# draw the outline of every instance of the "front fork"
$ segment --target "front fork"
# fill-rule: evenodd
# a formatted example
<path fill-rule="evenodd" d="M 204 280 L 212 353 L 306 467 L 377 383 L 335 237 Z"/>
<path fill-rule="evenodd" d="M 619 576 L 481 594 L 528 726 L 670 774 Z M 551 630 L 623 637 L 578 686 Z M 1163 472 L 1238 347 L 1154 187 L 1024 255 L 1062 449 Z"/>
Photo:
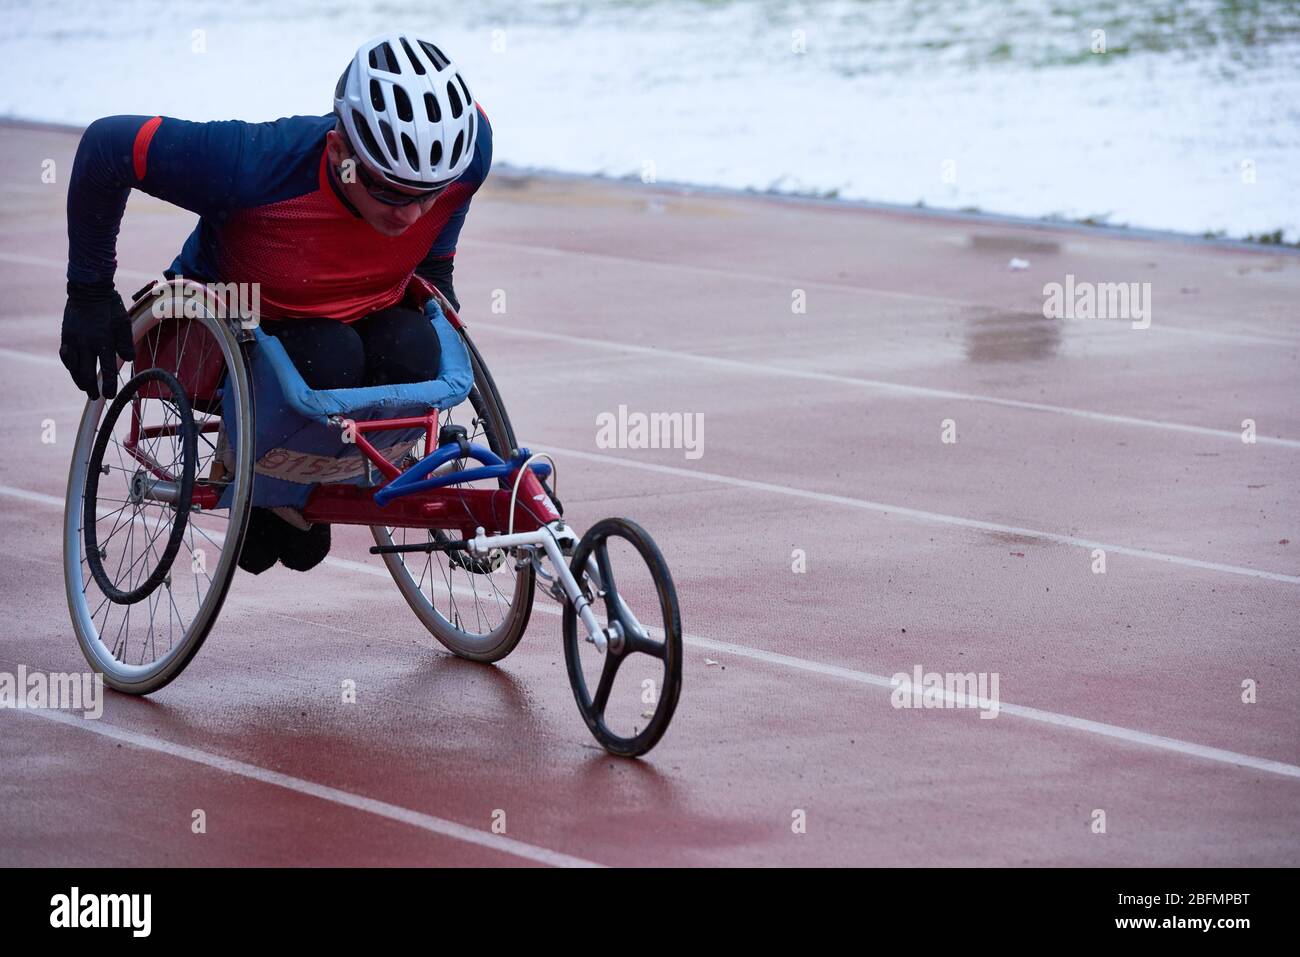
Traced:
<path fill-rule="evenodd" d="M 578 538 L 562 519 L 558 519 L 534 531 L 501 535 L 487 535 L 483 527 L 478 527 L 475 536 L 465 543 L 467 551 L 476 558 L 486 558 L 493 549 L 522 549 L 531 553 L 530 558 L 542 577 L 551 582 L 550 593 L 558 600 L 567 600 L 573 607 L 587 631 L 587 640 L 592 642 L 603 655 L 609 647 L 612 638 L 621 641 L 621 628 L 606 629 L 601 627 L 592 610 L 590 602 L 564 560 L 566 551 L 571 554 Z M 540 565 L 539 549 L 546 554 L 555 573 L 549 575 Z M 588 576 L 595 570 L 593 561 L 588 563 Z M 597 572 L 592 582 L 599 587 L 600 580 Z"/>
<path fill-rule="evenodd" d="M 649 639 L 648 631 L 639 621 L 618 593 L 603 580 L 594 554 L 589 554 L 585 564 L 585 575 L 594 590 L 594 597 L 604 598 L 618 613 L 610 615 L 609 627 L 602 627 L 596 617 L 591 602 L 570 569 L 566 556 L 572 555 L 579 542 L 575 533 L 561 518 L 531 532 L 488 536 L 482 527 L 477 528 L 475 536 L 465 543 L 466 549 L 475 558 L 486 558 L 493 549 L 517 549 L 526 553 L 536 572 L 543 580 L 549 582 L 548 593 L 558 601 L 571 604 L 587 632 L 587 639 L 603 654 L 608 651 L 621 652 L 629 629 L 640 639 Z M 548 558 L 554 574 L 548 573 L 541 563 L 542 552 Z"/>

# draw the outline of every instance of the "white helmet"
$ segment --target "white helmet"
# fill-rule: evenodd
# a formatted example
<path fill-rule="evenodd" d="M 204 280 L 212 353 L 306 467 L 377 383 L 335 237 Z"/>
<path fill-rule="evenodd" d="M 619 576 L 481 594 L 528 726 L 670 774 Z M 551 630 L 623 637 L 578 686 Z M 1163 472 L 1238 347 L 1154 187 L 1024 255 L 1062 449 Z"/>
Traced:
<path fill-rule="evenodd" d="M 340 78 L 335 91 L 334 108 L 354 149 L 372 170 L 391 183 L 402 187 L 424 189 L 443 186 L 460 176 L 472 161 L 477 130 L 476 110 L 472 96 L 455 65 L 435 45 L 405 33 L 393 33 L 364 42 Z"/>

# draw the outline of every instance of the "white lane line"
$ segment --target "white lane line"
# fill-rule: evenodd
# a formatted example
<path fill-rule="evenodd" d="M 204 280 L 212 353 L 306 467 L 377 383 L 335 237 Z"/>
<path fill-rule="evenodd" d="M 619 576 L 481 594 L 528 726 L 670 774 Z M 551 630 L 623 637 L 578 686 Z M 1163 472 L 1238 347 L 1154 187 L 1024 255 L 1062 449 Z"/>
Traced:
<path fill-rule="evenodd" d="M 1101 549 L 1111 553 L 1198 569 L 1291 584 L 1300 584 L 1300 576 L 1198 559 L 1141 548 L 1056 533 L 1033 528 L 996 523 L 822 492 L 703 471 L 634 460 L 606 454 L 594 453 L 545 444 L 545 450 L 597 463 L 617 465 L 660 474 L 814 501 L 825 504 L 844 506 L 922 522 L 1025 537 L 1047 542 L 1090 550 Z M 0 484 L 0 493 L 30 498 L 41 494 Z M 49 504 L 63 505 L 62 499 L 45 496 Z"/>
<path fill-rule="evenodd" d="M 1090 549 L 1100 548 L 1127 556 L 1300 585 L 1300 576 L 1202 560 L 1144 549 L 1059 534 L 1041 530 L 989 522 L 904 507 L 695 470 L 685 469 L 556 447 L 552 449 L 579 458 L 616 464 L 676 476 L 858 508 L 930 522 L 995 532 L 1021 535 L 1055 543 Z M 1182 426 L 1177 428 L 1229 435 L 1239 441 L 1239 433 Z M 1292 440 L 1259 438 L 1260 442 L 1292 445 L 1300 445 Z M 558 338 L 551 333 L 521 333 L 533 337 Z M 643 348 L 617 345 L 619 351 Z M 0 355 L 13 351 L 0 349 Z M 651 353 L 661 350 L 645 349 Z M 733 360 L 714 360 L 729 363 Z M 1149 425 L 1145 420 L 1134 420 Z"/>
<path fill-rule="evenodd" d="M 607 262 L 641 267 L 648 266 L 725 278 L 735 278 L 749 281 L 775 283 L 792 288 L 817 288 L 894 298 L 906 301 L 928 302 L 967 308 L 998 309 L 1002 305 L 921 293 L 913 293 L 824 280 L 796 278 L 689 264 L 680 264 L 600 253 L 575 251 L 485 239 L 462 239 L 461 243 L 555 257 L 578 256 Z M 1229 341 L 1269 345 L 1300 346 L 1300 339 L 1249 333 L 1218 332 L 1157 324 L 1153 324 L 1149 331 L 1197 336 Z M 65 262 L 48 258 L 0 251 L 0 260 L 61 270 L 67 267 Z M 163 279 L 161 273 L 119 268 L 115 275 L 132 279 Z"/>
<path fill-rule="evenodd" d="M 0 493 L 9 497 L 25 501 L 48 505 L 62 509 L 65 503 L 65 498 L 5 485 L 0 485 Z"/>
<path fill-rule="evenodd" d="M 924 522 L 1027 537 L 1053 543 L 1089 549 L 1100 549 L 1119 554 L 1194 568 L 1300 585 L 1300 576 L 1202 560 L 1145 549 L 1104 542 L 1030 528 L 984 521 L 809 490 L 697 470 L 637 461 L 605 454 L 587 452 L 540 443 L 529 447 L 599 463 L 614 464 L 656 473 L 815 501 L 826 504 L 841 505 Z"/>
<path fill-rule="evenodd" d="M 1237 341 L 1263 345 L 1279 345 L 1292 348 L 1300 347 L 1300 339 L 1277 336 L 1271 336 L 1259 334 L 1218 332 L 1152 324 L 1151 329 L 1173 334 L 1227 341 Z"/>
<path fill-rule="evenodd" d="M 908 301 L 934 303 L 958 307 L 1013 310 L 1005 305 L 936 295 L 885 289 L 857 284 L 753 272 L 600 253 L 476 238 L 460 240 L 466 244 L 553 257 L 575 257 L 637 267 L 653 267 L 721 278 L 733 278 L 753 282 L 773 283 L 787 288 L 815 288 L 885 297 Z M 1179 333 L 1257 344 L 1280 344 L 1300 347 L 1300 339 L 1228 332 L 1214 332 L 1157 324 L 1151 326 L 1149 331 Z"/>
<path fill-rule="evenodd" d="M 1294 778 L 1300 778 L 1300 766 L 1206 746 L 1110 724 L 1020 705 L 998 702 L 999 712 L 1039 722 L 1189 756 Z M 893 678 L 702 638 L 691 638 L 688 643 L 722 654 L 731 654 L 839 679 L 894 690 Z M 985 708 L 988 704 L 977 696 L 943 692 L 942 696 L 949 702 L 959 701 L 966 708 Z M 911 688 L 911 681 L 903 681 L 899 686 Z"/>
<path fill-rule="evenodd" d="M 0 358 L 11 359 L 46 366 L 63 368 L 63 364 L 57 355 L 44 355 L 6 348 L 0 348 Z"/>
<path fill-rule="evenodd" d="M 459 241 L 470 246 L 478 245 L 557 258 L 580 257 L 584 260 L 640 267 L 657 267 L 674 271 L 722 278 L 739 279 L 751 282 L 773 283 L 792 288 L 816 288 L 869 294 L 909 301 L 936 303 L 965 307 L 981 304 L 964 300 L 927 294 L 873 288 L 854 284 L 808 278 L 796 278 L 685 263 L 677 263 L 600 253 L 476 238 Z"/>
<path fill-rule="evenodd" d="M 552 333 L 517 329 L 512 327 L 474 321 L 469 327 L 504 334 L 626 353 L 695 362 L 715 367 L 758 374 L 768 378 L 775 376 L 872 388 L 893 393 L 993 405 L 1021 410 L 1052 413 L 1083 419 L 1224 438 L 1241 442 L 1241 431 L 1231 429 L 1220 429 L 1021 400 L 909 385 L 882 380 L 787 368 L 759 363 Z M 0 253 L 0 259 L 28 264 L 64 267 L 59 261 L 11 253 Z M 1300 449 L 1300 440 L 1257 434 L 1256 443 Z M 117 276 L 138 279 L 162 278 L 160 274 L 119 268 Z M 12 358 L 45 361 L 47 357 L 1 349 L 0 354 Z M 972 304 L 909 293 L 886 293 L 897 297 L 929 299 L 963 305 Z M 761 278 L 756 275 L 690 267 L 694 269 L 748 278 Z M 819 285 L 871 292 L 877 291 L 842 284 L 823 283 Z M 477 240 L 484 243 L 514 248 L 514 244 Z M 543 247 L 522 247 L 518 248 L 546 251 Z M 820 284 L 803 282 L 807 286 Z"/>
<path fill-rule="evenodd" d="M 67 265 L 66 261 L 52 259 L 45 257 L 8 252 L 0 252 L 0 260 L 25 265 L 30 265 L 65 270 Z M 163 279 L 161 272 L 147 272 L 118 267 L 115 274 L 120 277 L 136 279 Z"/>
<path fill-rule="evenodd" d="M 28 314 L 6 315 L 0 314 L 0 324 L 6 327 L 27 326 L 34 326 L 41 328 L 58 329 L 61 322 L 61 317 L 52 313 L 45 314 Z"/>
<path fill-rule="evenodd" d="M 999 706 L 1001 712 L 1029 720 L 1219 763 L 1300 778 L 1300 766 L 1202 745 L 1092 720 L 1030 707 L 1001 702 Z M 718 653 L 725 653 L 811 674 L 893 690 L 892 679 L 885 676 L 684 633 L 684 644 Z M 386 579 L 391 578 L 385 567 L 329 556 L 324 564 L 337 568 Z M 58 497 L 0 485 L 0 494 L 62 507 L 64 501 Z M 562 615 L 562 610 L 553 604 L 535 602 L 533 609 L 555 617 Z"/>
<path fill-rule="evenodd" d="M 33 408 L 34 407 L 6 408 L 0 409 L 0 420 L 7 420 L 26 419 L 30 421 L 52 418 L 56 420 L 69 419 L 78 419 L 84 408 L 84 404 L 76 405 Z"/>
<path fill-rule="evenodd" d="M 198 749 L 120 728 L 99 720 L 92 721 L 59 711 L 24 709 L 24 713 L 35 715 L 69 727 L 91 732 L 116 741 L 308 796 L 411 826 L 435 834 L 520 858 L 556 867 L 600 867 L 596 863 L 448 820 Z"/>
<path fill-rule="evenodd" d="M 783 367 L 761 363 L 554 333 L 526 330 L 490 323 L 475 321 L 467 324 L 471 331 L 484 330 L 509 336 L 559 342 L 563 344 L 657 358 L 691 362 L 715 368 L 760 375 L 766 380 L 779 377 L 871 388 L 897 394 L 985 404 L 1030 411 L 1043 412 L 1108 423 L 1136 426 L 1229 439 L 1240 444 L 1243 435 L 1240 430 L 1213 428 L 1043 403 L 904 384 L 889 381 Z M 1256 443 L 1300 449 L 1300 440 L 1256 435 Z"/>

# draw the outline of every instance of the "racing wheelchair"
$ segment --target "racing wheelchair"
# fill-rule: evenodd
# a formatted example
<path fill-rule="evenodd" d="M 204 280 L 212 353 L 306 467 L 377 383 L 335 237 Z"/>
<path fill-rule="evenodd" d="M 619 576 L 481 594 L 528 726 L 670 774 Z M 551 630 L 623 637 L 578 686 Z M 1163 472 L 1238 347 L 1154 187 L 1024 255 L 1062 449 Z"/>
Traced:
<path fill-rule="evenodd" d="M 643 528 L 624 518 L 604 518 L 579 537 L 562 516 L 553 459 L 519 446 L 495 383 L 460 318 L 437 289 L 414 278 L 406 301 L 424 310 L 441 343 L 441 375 L 429 382 L 332 390 L 310 390 L 277 339 L 259 329 L 256 317 L 231 306 L 229 290 L 177 277 L 155 281 L 135 294 L 129 310 L 137 358 L 119 366 L 117 397 L 89 401 L 80 420 L 68 482 L 63 534 L 66 595 L 76 637 L 89 663 L 116 691 L 144 695 L 160 689 L 181 674 L 210 634 L 229 591 L 253 507 L 293 509 L 305 522 L 368 526 L 378 556 L 421 625 L 456 656 L 495 663 L 514 651 L 528 625 L 538 584 L 562 606 L 561 627 L 567 673 L 579 711 L 595 739 L 614 755 L 641 756 L 658 743 L 673 715 L 681 689 L 682 649 L 680 614 L 672 578 L 660 550 Z"/>

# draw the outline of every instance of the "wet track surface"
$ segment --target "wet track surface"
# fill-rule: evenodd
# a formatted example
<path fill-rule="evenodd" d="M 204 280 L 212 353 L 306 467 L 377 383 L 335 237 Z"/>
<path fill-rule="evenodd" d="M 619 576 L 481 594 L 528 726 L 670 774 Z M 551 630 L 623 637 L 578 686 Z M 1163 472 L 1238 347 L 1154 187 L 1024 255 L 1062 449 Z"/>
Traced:
<path fill-rule="evenodd" d="M 331 559 L 310 573 L 238 574 L 214 632 L 182 677 L 146 700 L 108 693 L 102 717 L 0 710 L 0 864 L 522 864 L 1239 865 L 1300 863 L 1300 478 L 1300 255 L 579 179 L 497 176 L 475 200 L 456 260 L 462 312 L 500 387 L 522 443 L 555 454 L 567 515 L 580 530 L 607 515 L 628 515 L 654 534 L 675 576 L 686 636 L 683 694 L 671 729 L 643 761 L 606 756 L 583 727 L 565 677 L 558 607 L 541 594 L 519 650 L 494 668 L 455 659 L 422 630 L 359 529 L 337 529 Z M 82 402 L 56 357 L 66 244 L 62 183 L 41 184 L 41 160 L 70 170 L 75 133 L 5 126 L 8 200 L 0 218 L 0 435 L 7 453 L 0 468 L 0 671 L 85 669 L 66 616 L 59 535 L 68 461 Z M 131 293 L 170 261 L 194 217 L 134 194 L 119 247 L 119 289 Z M 923 671 L 997 673 L 1002 711 L 991 721 L 974 710 L 892 708 L 889 677 Z M 1152 283 L 1151 328 L 1120 319 L 1044 320 L 1043 285 L 1079 281 Z M 703 414 L 702 451 L 600 447 L 597 415 L 629 411 Z M 356 681 L 357 703 L 341 702 L 342 681 Z M 206 812 L 207 834 L 190 832 L 195 809 Z M 1242 443 L 1242 420 L 1255 421 L 1258 441 Z"/>

